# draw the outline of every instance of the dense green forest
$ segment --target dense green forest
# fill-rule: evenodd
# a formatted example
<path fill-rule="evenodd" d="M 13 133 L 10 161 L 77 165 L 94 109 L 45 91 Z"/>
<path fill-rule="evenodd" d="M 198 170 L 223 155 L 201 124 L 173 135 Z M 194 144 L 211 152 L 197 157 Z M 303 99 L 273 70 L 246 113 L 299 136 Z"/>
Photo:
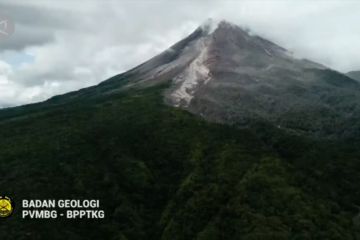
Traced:
<path fill-rule="evenodd" d="M 0 221 L 1 239 L 65 239 L 162 240 L 309 239 L 360 239 L 360 152 L 358 139 L 340 139 L 336 140 L 316 139 L 290 133 L 265 123 L 257 122 L 246 128 L 210 123 L 185 111 L 163 104 L 162 87 L 135 89 L 92 98 L 81 97 L 62 102 L 55 98 L 44 103 L 0 111 L 0 192 L 11 196 L 19 206 L 22 198 L 42 199 L 79 198 L 100 199 L 107 216 L 102 220 L 22 220 L 18 206 L 12 217 Z"/>

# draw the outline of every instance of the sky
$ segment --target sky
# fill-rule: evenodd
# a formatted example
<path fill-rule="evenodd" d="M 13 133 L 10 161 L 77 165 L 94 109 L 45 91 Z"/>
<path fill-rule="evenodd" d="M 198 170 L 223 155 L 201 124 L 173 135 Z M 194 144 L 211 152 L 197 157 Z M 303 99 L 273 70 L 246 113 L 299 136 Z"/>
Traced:
<path fill-rule="evenodd" d="M 42 101 L 53 96 L 96 84 L 112 76 L 130 69 L 163 51 L 192 32 L 208 18 L 223 19 L 250 29 L 254 33 L 270 40 L 290 50 L 296 56 L 313 60 L 341 72 L 360 70 L 360 29 L 358 25 L 360 21 L 360 1 L 343 0 L 339 1 L 323 0 L 314 1 L 260 0 L 256 1 L 202 0 L 134 0 L 130 1 L 94 0 L 63 1 L 45 0 L 20 1 L 16 0 L 0 0 L 0 103 L 0 108 Z M 1 34 L 5 19 L 7 25 L 7 35 Z"/>

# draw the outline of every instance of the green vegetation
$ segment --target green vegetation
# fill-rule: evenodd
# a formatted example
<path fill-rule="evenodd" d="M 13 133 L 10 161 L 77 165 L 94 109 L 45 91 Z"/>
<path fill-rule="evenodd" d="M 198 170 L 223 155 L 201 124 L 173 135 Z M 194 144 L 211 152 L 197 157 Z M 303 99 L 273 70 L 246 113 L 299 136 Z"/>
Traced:
<path fill-rule="evenodd" d="M 359 142 L 355 140 L 326 141 L 291 135 L 264 123 L 256 123 L 246 129 L 209 123 L 184 111 L 163 104 L 161 87 L 157 87 L 94 97 L 77 97 L 63 103 L 57 98 L 41 104 L 0 111 L 0 191 L 14 197 L 15 201 L 25 198 L 41 199 L 74 198 L 100 199 L 106 213 L 105 220 L 21 220 L 19 210 L 10 219 L 0 219 L 1 239 L 107 239 L 120 240 L 159 239 L 163 240 L 308 239 L 359 239 L 360 174 L 360 157 Z"/>

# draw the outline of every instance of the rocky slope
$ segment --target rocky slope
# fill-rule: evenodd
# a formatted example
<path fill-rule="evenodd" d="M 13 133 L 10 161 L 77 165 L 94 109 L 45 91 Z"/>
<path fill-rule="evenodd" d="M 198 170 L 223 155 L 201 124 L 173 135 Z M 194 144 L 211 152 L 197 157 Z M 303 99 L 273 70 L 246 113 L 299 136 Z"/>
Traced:
<path fill-rule="evenodd" d="M 297 59 L 287 50 L 269 41 L 226 21 L 222 21 L 218 23 L 211 22 L 205 23 L 189 36 L 164 52 L 127 73 L 133 76 L 136 80 L 127 85 L 144 87 L 170 81 L 170 86 L 165 95 L 165 100 L 169 105 L 180 107 L 205 118 L 211 121 L 242 125 L 247 125 L 253 121 L 269 121 L 280 128 L 285 128 L 296 133 L 300 133 L 332 136 L 349 135 L 358 130 L 358 125 L 354 127 L 352 123 L 360 118 L 360 84 L 349 77 L 306 59 Z"/>

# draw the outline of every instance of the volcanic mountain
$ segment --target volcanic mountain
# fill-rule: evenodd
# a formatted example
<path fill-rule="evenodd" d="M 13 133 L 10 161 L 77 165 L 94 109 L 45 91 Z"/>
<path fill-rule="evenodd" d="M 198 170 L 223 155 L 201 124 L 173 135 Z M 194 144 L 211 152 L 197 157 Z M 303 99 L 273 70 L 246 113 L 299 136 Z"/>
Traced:
<path fill-rule="evenodd" d="M 126 72 L 113 77 L 95 86 L 52 98 L 46 102 L 0 110 L 0 195 L 10 196 L 16 205 L 13 215 L 0 223 L 1 239 L 74 239 L 162 240 L 309 239 L 360 239 L 360 138 L 360 83 L 340 73 L 306 59 L 298 59 L 285 49 L 240 27 L 225 21 L 215 23 L 210 21 L 202 25 L 187 37 L 152 59 Z M 105 210 L 105 219 L 65 219 L 66 211 L 75 209 L 58 209 L 58 217 L 51 219 L 29 219 L 22 216 L 22 199 L 98 199 L 101 209 L 78 209 L 83 210 Z M 49 211 L 54 209 L 27 209 Z"/>
<path fill-rule="evenodd" d="M 175 107 L 179 107 L 213 122 L 217 122 L 240 126 L 247 126 L 254 122 L 266 122 L 285 129 L 297 134 L 308 134 L 335 137 L 359 134 L 360 127 L 357 120 L 360 116 L 360 84 L 347 76 L 319 64 L 306 59 L 297 59 L 292 53 L 270 41 L 256 35 L 234 24 L 224 21 L 217 22 L 209 20 L 187 37 L 157 56 L 127 72 L 105 82 L 96 88 L 96 92 L 88 95 L 109 94 L 131 88 L 142 88 L 167 83 L 169 87 L 164 92 L 164 102 Z"/>

